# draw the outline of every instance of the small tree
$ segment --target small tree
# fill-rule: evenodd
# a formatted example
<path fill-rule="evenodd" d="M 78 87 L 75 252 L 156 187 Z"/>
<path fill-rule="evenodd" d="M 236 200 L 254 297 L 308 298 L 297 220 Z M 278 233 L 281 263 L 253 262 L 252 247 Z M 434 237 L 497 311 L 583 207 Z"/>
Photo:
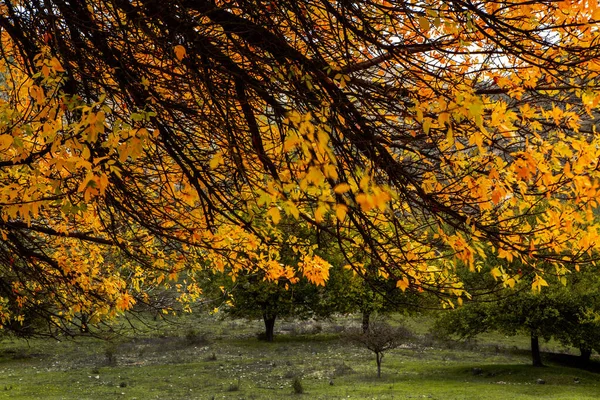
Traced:
<path fill-rule="evenodd" d="M 367 330 L 365 331 L 361 328 L 352 329 L 347 334 L 348 339 L 358 345 L 366 348 L 376 354 L 377 372 L 377 377 L 381 378 L 381 366 L 382 360 L 386 351 L 396 348 L 412 336 L 412 333 L 407 329 L 403 327 L 393 327 L 385 321 L 371 321 Z"/>

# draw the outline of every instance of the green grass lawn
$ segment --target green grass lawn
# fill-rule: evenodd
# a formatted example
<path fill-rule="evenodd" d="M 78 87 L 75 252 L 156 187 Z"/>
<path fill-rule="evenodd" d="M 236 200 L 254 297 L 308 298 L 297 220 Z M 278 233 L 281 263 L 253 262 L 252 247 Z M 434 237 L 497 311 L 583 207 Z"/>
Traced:
<path fill-rule="evenodd" d="M 599 374 L 550 362 L 543 368 L 531 368 L 526 338 L 509 339 L 496 335 L 488 335 L 475 343 L 438 342 L 422 337 L 414 343 L 389 352 L 383 360 L 383 377 L 377 380 L 374 356 L 365 350 L 351 346 L 336 333 L 345 322 L 319 324 L 297 323 L 278 323 L 281 330 L 274 343 L 259 342 L 255 334 L 261 330 L 261 323 L 221 320 L 215 317 L 194 315 L 183 318 L 175 325 L 158 324 L 158 329 L 145 328 L 130 336 L 107 342 L 91 338 L 61 341 L 3 339 L 0 351 L 0 399 L 269 399 L 284 398 L 325 399 L 590 399 L 600 398 Z M 420 335 L 426 332 L 427 319 L 414 319 L 408 322 Z M 296 377 L 300 380 L 304 394 L 293 394 L 292 383 Z M 551 344 L 542 349 L 557 351 Z M 538 384 L 537 379 L 543 379 L 546 384 Z M 474 375 L 473 368 L 480 368 Z"/>

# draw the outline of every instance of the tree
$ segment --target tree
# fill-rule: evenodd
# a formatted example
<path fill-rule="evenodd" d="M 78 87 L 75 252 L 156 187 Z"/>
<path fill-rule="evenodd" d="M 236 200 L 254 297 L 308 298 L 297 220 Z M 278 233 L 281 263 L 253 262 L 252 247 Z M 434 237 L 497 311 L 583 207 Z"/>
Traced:
<path fill-rule="evenodd" d="M 381 275 L 377 276 L 362 277 L 344 265 L 344 259 L 333 245 L 335 238 L 326 231 L 303 230 L 298 228 L 293 219 L 288 218 L 279 222 L 278 228 L 286 235 L 278 253 L 280 257 L 277 261 L 287 274 L 276 273 L 279 279 L 269 279 L 264 271 L 247 274 L 234 274 L 227 270 L 223 273 L 211 274 L 203 279 L 203 294 L 209 298 L 217 299 L 226 305 L 221 309 L 231 316 L 251 319 L 262 318 L 265 324 L 265 337 L 267 341 L 273 341 L 275 321 L 279 318 L 294 318 L 298 319 L 319 318 L 327 318 L 335 314 L 346 314 L 360 312 L 363 317 L 363 333 L 367 332 L 371 314 L 412 310 L 425 303 L 424 296 L 403 292 L 397 287 L 395 281 Z M 293 275 L 291 266 L 299 264 L 297 245 L 313 246 L 315 255 L 321 260 L 322 268 L 328 266 L 327 284 L 313 284 L 300 274 Z M 366 273 L 378 273 L 377 269 L 366 265 Z"/>
<path fill-rule="evenodd" d="M 600 299 L 599 280 L 596 271 L 592 270 L 581 271 L 566 287 L 558 287 L 553 290 L 554 297 L 564 311 L 563 324 L 553 337 L 565 345 L 574 347 L 580 350 L 580 359 L 582 364 L 588 364 L 593 349 L 600 352 L 600 321 L 598 317 L 600 310 Z"/>
<path fill-rule="evenodd" d="M 560 311 L 553 307 L 553 303 L 549 302 L 547 297 L 528 291 L 522 291 L 518 294 L 511 293 L 503 300 L 496 303 L 477 303 L 469 304 L 455 311 L 442 320 L 438 325 L 447 332 L 457 334 L 463 337 L 472 337 L 480 333 L 492 330 L 496 330 L 508 335 L 514 335 L 521 331 L 530 336 L 531 346 L 532 365 L 537 366 L 543 366 L 539 345 L 539 338 L 549 340 L 558 329 L 561 318 Z"/>
<path fill-rule="evenodd" d="M 486 246 L 508 261 L 519 259 L 534 276 L 533 287 L 544 284 L 544 265 L 553 264 L 564 274 L 575 263 L 587 263 L 598 245 L 598 226 L 588 218 L 597 205 L 599 149 L 595 118 L 600 101 L 598 94 L 599 12 L 595 2 L 572 1 L 502 2 L 461 0 L 445 2 L 208 0 L 53 0 L 37 1 L 7 0 L 0 2 L 1 58 L 0 209 L 0 261 L 5 279 L 2 299 L 17 306 L 3 309 L 3 320 L 17 318 L 20 305 L 44 305 L 43 313 L 55 321 L 92 309 L 99 318 L 129 310 L 150 288 L 180 279 L 184 300 L 198 297 L 197 269 L 230 267 L 233 272 L 278 271 L 275 261 L 283 236 L 276 231 L 282 214 L 297 219 L 297 224 L 330 230 L 337 238 L 337 246 L 354 270 L 361 271 L 361 259 L 368 259 L 403 290 L 434 292 L 448 300 L 467 295 L 454 270 L 459 261 L 472 269 Z M 309 280 L 323 281 L 320 269 L 303 269 Z M 314 253 L 308 246 L 300 250 L 309 259 Z M 106 259 L 128 260 L 115 266 Z"/>
<path fill-rule="evenodd" d="M 349 331 L 347 334 L 349 340 L 368 349 L 376 355 L 377 371 L 377 377 L 381 378 L 381 363 L 386 351 L 393 349 L 406 342 L 412 335 L 406 328 L 400 327 L 393 327 L 386 322 L 382 321 L 374 321 L 369 324 L 367 331 L 363 331 L 362 328 Z"/>
<path fill-rule="evenodd" d="M 254 276 L 239 275 L 233 285 L 228 285 L 229 290 L 223 287 L 227 299 L 222 311 L 233 317 L 251 319 L 261 318 L 265 323 L 264 339 L 271 343 L 274 339 L 275 323 L 278 318 L 294 318 L 302 320 L 312 318 L 324 318 L 336 311 L 327 307 L 323 300 L 324 287 L 319 287 L 310 283 L 303 277 L 297 278 L 297 282 L 292 284 L 284 281 L 274 282 L 266 280 L 264 276 Z"/>
<path fill-rule="evenodd" d="M 410 291 L 403 291 L 397 287 L 396 281 L 384 275 L 366 277 L 346 268 L 331 268 L 330 273 L 330 278 L 327 283 L 325 292 L 326 302 L 329 308 L 340 314 L 360 313 L 361 319 L 361 326 L 364 333 L 368 331 L 372 317 L 385 315 L 393 313 L 413 314 L 421 311 L 426 307 L 439 307 L 439 302 L 433 297 L 427 294 Z M 366 265 L 365 270 L 376 270 Z"/>
<path fill-rule="evenodd" d="M 236 272 L 227 267 L 221 271 L 208 271 L 206 276 L 201 278 L 204 297 L 215 299 L 225 305 L 221 309 L 231 316 L 252 319 L 259 318 L 263 320 L 265 325 L 265 339 L 271 343 L 273 339 L 276 319 L 292 317 L 298 319 L 325 318 L 338 311 L 346 311 L 336 307 L 338 303 L 328 295 L 331 288 L 343 286 L 345 282 L 338 282 L 340 274 L 335 272 L 332 279 L 329 273 L 341 269 L 341 266 L 333 266 L 318 254 L 325 256 L 326 252 L 320 251 L 318 247 L 327 247 L 326 243 L 332 239 L 326 235 L 319 235 L 313 231 L 299 228 L 292 219 L 286 218 L 278 223 L 278 231 L 283 235 L 276 259 L 270 262 L 278 264 L 266 270 Z M 313 247 L 316 253 L 312 258 L 302 260 L 302 247 Z M 293 266 L 300 266 L 305 270 L 311 281 L 300 272 L 295 270 Z M 330 255 L 327 259 L 331 260 L 335 258 Z M 325 281 L 329 282 L 325 288 Z"/>
<path fill-rule="evenodd" d="M 533 292 L 527 289 L 528 283 L 519 283 L 513 288 L 508 288 L 480 298 L 442 316 L 436 324 L 439 331 L 456 334 L 462 337 L 471 337 L 490 330 L 498 331 L 508 335 L 514 335 L 520 332 L 530 335 L 532 360 L 533 366 L 543 366 L 539 345 L 539 339 L 548 340 L 553 337 L 564 344 L 575 347 L 581 351 L 581 360 L 583 365 L 589 361 L 591 350 L 599 348 L 600 342 L 598 332 L 599 325 L 597 316 L 600 309 L 597 273 L 588 271 L 581 273 L 565 286 L 556 283 L 550 287 L 540 292 Z"/>

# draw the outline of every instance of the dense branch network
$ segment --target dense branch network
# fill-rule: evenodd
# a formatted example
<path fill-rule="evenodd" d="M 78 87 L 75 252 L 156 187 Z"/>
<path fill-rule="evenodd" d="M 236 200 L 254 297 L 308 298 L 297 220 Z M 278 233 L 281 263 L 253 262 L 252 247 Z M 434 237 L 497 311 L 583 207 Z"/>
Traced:
<path fill-rule="evenodd" d="M 564 274 L 571 264 L 591 261 L 599 241 L 595 217 L 599 150 L 596 130 L 600 12 L 595 1 L 498 2 L 494 1 L 409 2 L 304 0 L 300 1 L 120 0 L 0 1 L 2 44 L 2 130 L 0 137 L 1 229 L 6 238 L 0 250 L 7 285 L 36 285 L 60 293 L 68 288 L 79 292 L 63 306 L 72 309 L 123 310 L 144 299 L 144 289 L 176 277 L 181 271 L 207 267 L 235 272 L 244 269 L 277 270 L 282 277 L 293 276 L 291 269 L 301 268 L 318 282 L 327 266 L 312 256 L 310 244 L 299 241 L 296 250 L 306 260 L 301 266 L 281 266 L 276 252 L 283 237 L 277 224 L 291 220 L 336 235 L 340 251 L 357 273 L 365 275 L 365 265 L 376 265 L 380 274 L 397 281 L 401 289 L 425 290 L 449 296 L 465 296 L 455 272 L 457 268 L 475 269 L 488 251 L 510 261 L 519 259 L 535 277 L 534 286 L 542 286 L 545 261 L 552 261 L 554 273 Z M 496 268 L 493 273 L 508 284 L 518 278 L 515 271 Z M 42 281 L 48 271 L 55 271 L 61 283 Z M 84 271 L 78 279 L 65 279 L 67 270 Z M 32 288 L 21 298 L 36 302 Z M 105 302 L 82 299 L 93 292 Z M 198 293 L 190 281 L 187 295 Z M 13 289 L 0 292 L 12 300 Z"/>

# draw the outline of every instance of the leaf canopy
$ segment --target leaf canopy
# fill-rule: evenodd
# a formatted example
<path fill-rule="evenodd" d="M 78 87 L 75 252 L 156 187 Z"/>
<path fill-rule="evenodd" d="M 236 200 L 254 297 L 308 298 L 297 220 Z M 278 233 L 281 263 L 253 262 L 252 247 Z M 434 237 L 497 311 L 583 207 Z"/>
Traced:
<path fill-rule="evenodd" d="M 432 291 L 446 297 L 466 296 L 456 268 L 476 269 L 487 248 L 508 261 L 519 259 L 543 287 L 544 265 L 552 264 L 558 274 L 592 260 L 599 244 L 596 220 L 600 147 L 597 130 L 600 12 L 597 1 L 452 1 L 196 0 L 7 0 L 0 2 L 0 233 L 1 295 L 7 305 L 0 316 L 10 320 L 26 306 L 60 320 L 84 311 L 99 316 L 127 310 L 157 285 L 177 280 L 184 299 L 191 301 L 199 295 L 192 270 L 210 267 L 235 273 L 260 269 L 285 276 L 300 267 L 315 284 L 326 281 L 327 263 L 313 255 L 313 245 L 299 241 L 295 247 L 304 264 L 281 267 L 278 246 L 286 237 L 277 227 L 285 217 L 334 235 L 347 263 L 362 275 L 365 259 L 404 290 Z M 494 275 L 508 282 L 517 272 L 506 268 Z"/>

